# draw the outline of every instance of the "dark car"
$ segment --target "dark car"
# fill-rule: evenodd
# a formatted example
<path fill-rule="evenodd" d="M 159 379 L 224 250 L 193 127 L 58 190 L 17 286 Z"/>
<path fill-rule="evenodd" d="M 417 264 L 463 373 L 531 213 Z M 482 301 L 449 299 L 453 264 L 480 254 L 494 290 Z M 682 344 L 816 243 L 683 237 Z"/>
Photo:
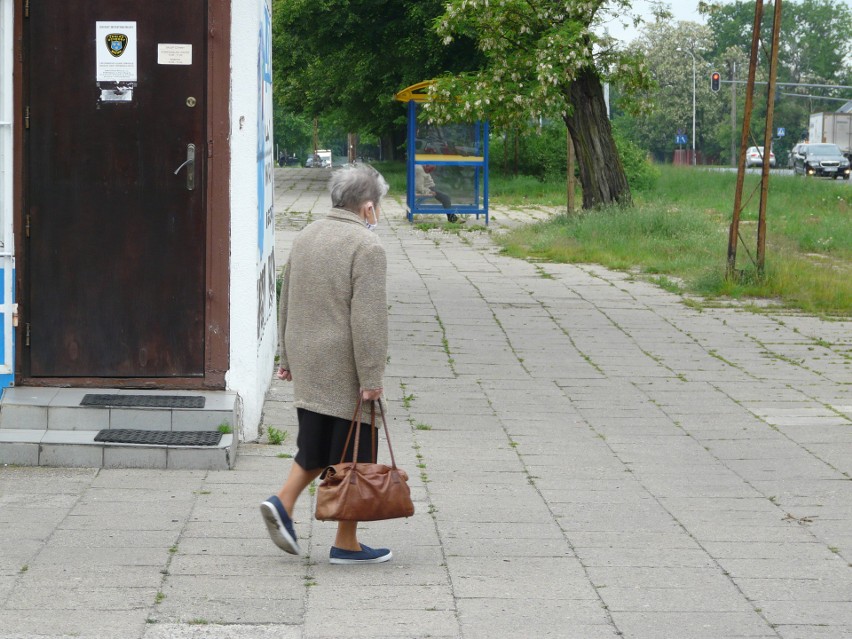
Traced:
<path fill-rule="evenodd" d="M 788 158 L 788 163 L 787 165 L 789 169 L 793 169 L 795 164 L 795 160 L 797 156 L 801 155 L 803 148 L 807 146 L 807 143 L 798 143 L 793 147 L 789 153 Z"/>
<path fill-rule="evenodd" d="M 850 162 L 841 152 L 837 144 L 820 143 L 804 145 L 799 154 L 794 157 L 794 173 L 802 175 L 849 179 L 850 173 Z"/>

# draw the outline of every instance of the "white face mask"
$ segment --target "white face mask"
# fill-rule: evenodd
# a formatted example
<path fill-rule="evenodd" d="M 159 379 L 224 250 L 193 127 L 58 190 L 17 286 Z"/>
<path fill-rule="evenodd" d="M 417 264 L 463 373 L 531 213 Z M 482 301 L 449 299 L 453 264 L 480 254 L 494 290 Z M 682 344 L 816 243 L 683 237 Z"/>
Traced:
<path fill-rule="evenodd" d="M 370 223 L 368 220 L 365 220 L 365 225 L 367 229 L 371 231 L 375 231 L 378 226 L 378 220 L 375 212 L 375 208 L 371 207 L 370 211 L 371 210 L 374 221 L 374 223 Z"/>

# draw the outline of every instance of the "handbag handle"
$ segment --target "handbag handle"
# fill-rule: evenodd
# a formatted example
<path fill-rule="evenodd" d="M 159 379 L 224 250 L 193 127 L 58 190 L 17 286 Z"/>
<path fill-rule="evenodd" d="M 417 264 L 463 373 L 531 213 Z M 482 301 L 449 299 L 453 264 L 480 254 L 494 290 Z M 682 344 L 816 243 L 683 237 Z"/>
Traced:
<path fill-rule="evenodd" d="M 378 401 L 383 424 L 391 459 L 391 466 L 395 471 L 397 468 L 393 452 L 387 424 L 387 419 L 386 421 L 382 400 L 380 399 L 376 401 Z"/>
<path fill-rule="evenodd" d="M 355 446 L 353 453 L 353 463 L 358 459 L 358 451 L 360 439 L 360 427 L 363 420 L 363 408 L 361 396 L 359 394 L 355 409 L 348 433 L 346 441 L 342 450 L 340 464 L 344 463 L 346 454 L 351 440 L 354 429 L 356 437 Z M 371 460 L 374 464 L 377 460 L 376 441 L 377 438 L 375 426 L 375 407 L 371 400 L 371 425 L 372 429 L 371 436 Z"/>
<path fill-rule="evenodd" d="M 353 455 L 353 463 L 357 463 L 360 438 L 361 417 L 363 413 L 363 408 L 362 399 L 359 393 L 353 417 L 341 457 L 340 464 L 344 463 L 346 451 L 348 447 L 354 430 L 355 433 L 355 439 Z M 382 400 L 380 398 L 378 401 L 383 424 L 391 459 L 391 466 L 395 471 L 397 468 L 390 438 Z M 375 464 L 376 459 L 375 440 L 376 436 L 375 421 L 375 400 L 369 400 L 371 403 L 371 421 L 373 449 L 373 461 Z"/>
<path fill-rule="evenodd" d="M 361 411 L 362 401 L 360 393 L 359 393 L 349 431 L 348 430 L 347 438 L 341 454 L 340 464 L 344 463 L 346 452 L 348 449 L 351 438 L 356 425 L 356 420 L 358 420 L 359 426 L 359 430 L 360 428 L 359 411 Z M 357 459 L 357 451 L 353 451 L 353 461 Z M 359 431 L 356 435 L 356 445 L 359 438 L 358 435 L 360 434 Z"/>

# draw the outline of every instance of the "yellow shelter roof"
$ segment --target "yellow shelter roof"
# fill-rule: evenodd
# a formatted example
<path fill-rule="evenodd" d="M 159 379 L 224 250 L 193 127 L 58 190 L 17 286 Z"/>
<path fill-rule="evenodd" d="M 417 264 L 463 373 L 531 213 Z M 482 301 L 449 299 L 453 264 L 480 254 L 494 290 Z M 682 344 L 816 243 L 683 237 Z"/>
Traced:
<path fill-rule="evenodd" d="M 412 100 L 416 102 L 425 102 L 430 101 L 430 97 L 428 95 L 428 87 L 435 81 L 431 80 L 427 80 L 410 86 L 402 90 L 395 94 L 394 98 L 399 101 L 407 103 Z"/>

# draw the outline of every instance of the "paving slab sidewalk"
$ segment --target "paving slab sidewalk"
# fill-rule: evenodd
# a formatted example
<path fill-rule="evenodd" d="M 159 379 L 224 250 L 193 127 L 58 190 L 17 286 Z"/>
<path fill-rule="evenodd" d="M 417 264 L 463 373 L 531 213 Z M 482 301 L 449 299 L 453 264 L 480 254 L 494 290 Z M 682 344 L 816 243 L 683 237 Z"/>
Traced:
<path fill-rule="evenodd" d="M 386 387 L 397 461 L 409 471 L 418 513 L 408 520 L 364 524 L 363 541 L 393 547 L 393 562 L 367 567 L 330 566 L 326 561 L 334 525 L 314 522 L 307 492 L 297 507 L 296 525 L 306 556 L 285 556 L 268 541 L 257 505 L 281 483 L 295 448 L 295 418 L 289 385 L 274 380 L 265 407 L 264 427 L 287 431 L 282 446 L 251 442 L 241 447 L 235 470 L 223 472 L 0 467 L 0 638 L 62 637 L 236 639 L 424 638 L 713 639 L 735 638 L 840 639 L 852 637 L 852 331 L 849 323 L 774 311 L 757 314 L 733 307 L 699 307 L 634 277 L 595 266 L 533 263 L 501 256 L 490 235 L 553 211 L 494 211 L 490 230 L 472 219 L 458 232 L 408 224 L 398 199 L 388 198 L 379 230 L 389 256 L 391 351 Z M 325 170 L 276 170 L 277 263 L 282 266 L 297 230 L 326 212 Z"/>

